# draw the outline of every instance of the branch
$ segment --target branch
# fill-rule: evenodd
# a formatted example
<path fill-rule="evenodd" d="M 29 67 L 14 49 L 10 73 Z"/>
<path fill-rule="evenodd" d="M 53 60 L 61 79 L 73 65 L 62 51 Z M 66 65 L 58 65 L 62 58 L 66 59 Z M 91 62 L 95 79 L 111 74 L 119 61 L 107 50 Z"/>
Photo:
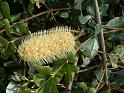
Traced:
<path fill-rule="evenodd" d="M 105 28 L 104 34 L 116 32 L 124 32 L 124 28 L 117 28 L 113 27 L 103 26 L 104 30 Z"/>
<path fill-rule="evenodd" d="M 90 40 L 92 39 L 90 38 L 89 38 L 83 43 L 81 43 L 81 44 L 76 50 L 77 53 L 83 46 L 84 44 L 85 46 L 85 42 L 86 43 Z"/>
<path fill-rule="evenodd" d="M 80 69 L 77 73 L 85 72 L 91 70 L 102 66 L 104 64 L 99 64 L 94 66 L 81 70 Z"/>
<path fill-rule="evenodd" d="M 50 12 L 50 13 L 55 11 L 68 10 L 71 8 L 62 8 L 60 9 L 51 9 L 44 12 L 42 12 L 40 13 L 27 18 L 23 19 L 20 21 L 12 24 L 10 27 L 12 27 L 19 23 L 28 21 L 32 19 L 42 15 Z M 4 29 L 2 30 L 0 30 L 0 33 L 4 32 L 6 30 Z"/>
<path fill-rule="evenodd" d="M 101 31 L 98 36 L 99 45 L 100 47 L 100 51 L 101 51 L 105 53 L 106 53 L 105 46 L 104 38 L 103 31 Z M 93 0 L 94 5 L 94 9 L 97 23 L 100 24 L 101 24 L 101 20 L 100 15 L 99 8 L 97 0 Z M 102 52 L 101 57 L 101 61 L 106 65 L 104 65 L 105 71 L 105 79 L 107 86 L 108 84 L 108 80 L 107 71 L 107 67 L 106 60 L 107 62 L 106 54 L 103 54 Z"/>
<path fill-rule="evenodd" d="M 70 32 L 78 34 L 75 38 L 75 40 L 84 35 L 86 34 L 82 32 L 80 32 L 77 30 L 71 30 Z M 12 43 L 23 38 L 27 37 L 29 35 L 24 35 L 26 36 L 15 37 L 17 38 L 11 38 L 13 39 L 9 42 L 13 42 Z M 30 34 L 31 36 L 31 33 Z"/>
<path fill-rule="evenodd" d="M 44 84 L 36 90 L 36 93 L 38 93 L 39 92 L 41 88 L 43 88 L 45 84 L 46 84 L 56 75 L 67 62 L 67 61 L 59 67 L 52 75 L 45 83 L 44 81 Z"/>

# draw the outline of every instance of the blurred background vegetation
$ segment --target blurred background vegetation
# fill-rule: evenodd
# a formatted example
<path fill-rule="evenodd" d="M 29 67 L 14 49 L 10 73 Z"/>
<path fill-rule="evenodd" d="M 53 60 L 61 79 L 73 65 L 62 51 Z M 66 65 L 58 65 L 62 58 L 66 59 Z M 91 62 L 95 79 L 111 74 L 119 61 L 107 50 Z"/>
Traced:
<path fill-rule="evenodd" d="M 8 90 L 7 89 L 7 86 L 10 87 L 17 85 L 20 89 L 22 93 L 31 93 L 31 91 L 35 91 L 34 93 L 59 93 L 57 92 L 65 93 L 66 87 L 66 81 L 65 77 L 67 77 L 70 72 L 74 72 L 75 68 L 77 73 L 75 75 L 72 86 L 72 93 L 124 93 L 124 64 L 123 66 L 124 60 L 124 0 L 98 0 L 99 5 L 99 9 L 102 23 L 102 25 L 97 24 L 94 9 L 93 0 L 0 0 L 0 93 L 5 93 L 7 90 L 7 93 L 17 93 L 12 89 Z M 42 71 L 33 72 L 34 68 L 30 67 L 30 65 L 26 64 L 19 59 L 16 49 L 19 44 L 18 40 L 24 36 L 28 35 L 31 33 L 51 28 L 57 26 L 68 26 L 79 32 L 74 34 L 79 37 L 77 41 L 77 48 L 83 43 L 84 45 L 79 50 L 77 54 L 78 60 L 77 66 L 75 67 L 72 66 L 72 63 L 66 65 L 69 71 L 62 70 L 61 73 L 62 75 L 59 83 L 54 85 L 58 87 L 52 87 L 54 92 L 50 91 L 46 91 L 45 87 L 43 91 L 36 92 L 35 90 L 39 88 L 38 84 L 41 82 L 38 80 L 43 73 L 49 73 L 50 68 L 54 69 L 59 67 L 65 60 L 60 64 L 50 64 L 49 68 L 45 67 L 41 69 L 45 71 L 49 70 L 47 72 L 41 73 Z M 106 85 L 103 77 L 104 72 L 104 68 L 102 66 L 102 62 L 100 62 L 99 55 L 100 51 L 97 50 L 98 55 L 92 54 L 93 48 L 97 44 L 96 37 L 101 30 L 104 31 L 106 49 L 108 61 L 107 62 L 108 66 L 107 70 L 108 74 L 108 80 L 110 84 Z M 52 85 L 47 85 L 50 90 Z M 88 38 L 93 38 L 87 42 Z M 83 33 L 82 37 L 79 33 Z M 32 77 L 35 82 L 32 82 Z M 64 72 L 67 74 L 64 76 Z M 49 81 L 53 83 L 55 82 Z"/>

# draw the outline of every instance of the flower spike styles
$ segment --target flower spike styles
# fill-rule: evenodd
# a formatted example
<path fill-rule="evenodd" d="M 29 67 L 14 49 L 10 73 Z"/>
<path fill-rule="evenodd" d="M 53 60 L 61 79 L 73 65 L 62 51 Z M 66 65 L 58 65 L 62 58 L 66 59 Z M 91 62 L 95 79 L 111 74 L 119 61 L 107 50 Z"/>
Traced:
<path fill-rule="evenodd" d="M 71 32 L 70 33 L 71 29 L 68 27 L 56 27 L 54 28 L 40 32 L 33 33 L 29 36 L 28 36 L 24 39 L 22 41 L 21 46 L 20 44 L 17 50 L 18 53 L 22 60 L 23 59 L 25 61 L 38 64 L 44 64 L 50 62 L 54 61 L 52 60 L 57 60 L 59 58 L 66 58 L 68 54 L 75 53 L 75 48 L 74 50 L 75 43 L 75 39 Z"/>

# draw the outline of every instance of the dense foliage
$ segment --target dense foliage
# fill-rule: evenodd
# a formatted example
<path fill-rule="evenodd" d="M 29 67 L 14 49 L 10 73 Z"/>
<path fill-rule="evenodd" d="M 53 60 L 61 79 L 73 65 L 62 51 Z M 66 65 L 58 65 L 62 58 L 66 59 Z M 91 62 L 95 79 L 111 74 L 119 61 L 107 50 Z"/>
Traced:
<path fill-rule="evenodd" d="M 34 93 L 95 93 L 123 93 L 124 91 L 124 32 L 123 34 L 124 28 L 124 0 L 98 0 L 99 8 L 102 24 L 98 24 L 96 16 L 95 4 L 94 3 L 95 0 L 0 0 L 0 93 Z M 71 54 L 67 56 L 67 58 L 58 59 L 52 63 L 50 63 L 43 65 L 35 65 L 29 64 L 20 58 L 17 52 L 17 49 L 20 43 L 20 40 L 34 32 L 41 31 L 46 30 L 44 29 L 49 29 L 57 26 L 68 26 L 74 29 L 74 35 L 76 39 L 76 44 L 75 48 L 76 50 L 76 54 Z M 105 43 L 106 52 L 101 50 L 99 44 L 98 36 L 103 30 Z M 107 61 L 103 63 L 101 59 L 101 54 L 106 54 Z"/>

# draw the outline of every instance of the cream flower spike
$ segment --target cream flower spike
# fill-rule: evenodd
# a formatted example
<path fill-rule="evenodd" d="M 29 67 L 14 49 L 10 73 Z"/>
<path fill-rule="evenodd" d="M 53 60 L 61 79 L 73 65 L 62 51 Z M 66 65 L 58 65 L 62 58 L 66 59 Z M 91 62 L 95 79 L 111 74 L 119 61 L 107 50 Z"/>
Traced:
<path fill-rule="evenodd" d="M 60 26 L 62 27 L 57 27 L 47 30 L 40 32 L 33 33 L 29 36 L 28 36 L 22 40 L 21 45 L 20 44 L 17 50 L 18 53 L 21 59 L 30 63 L 30 62 L 36 64 L 34 63 L 43 64 L 50 62 L 54 61 L 52 60 L 57 60 L 59 58 L 66 58 L 68 54 L 75 53 L 75 48 L 74 50 L 75 43 L 75 39 L 71 32 L 70 33 L 71 29 L 72 28 L 66 27 L 64 27 Z"/>

